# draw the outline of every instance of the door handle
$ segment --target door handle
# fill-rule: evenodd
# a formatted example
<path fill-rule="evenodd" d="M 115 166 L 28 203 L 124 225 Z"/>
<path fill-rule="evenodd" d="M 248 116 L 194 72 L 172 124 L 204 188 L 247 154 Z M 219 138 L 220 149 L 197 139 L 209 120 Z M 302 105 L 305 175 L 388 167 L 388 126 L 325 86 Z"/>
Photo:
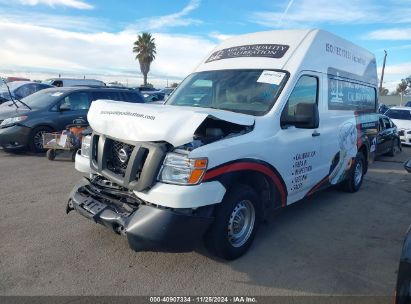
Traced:
<path fill-rule="evenodd" d="M 312 134 L 312 137 L 315 137 L 320 136 L 320 133 L 316 131 L 315 130 Z"/>

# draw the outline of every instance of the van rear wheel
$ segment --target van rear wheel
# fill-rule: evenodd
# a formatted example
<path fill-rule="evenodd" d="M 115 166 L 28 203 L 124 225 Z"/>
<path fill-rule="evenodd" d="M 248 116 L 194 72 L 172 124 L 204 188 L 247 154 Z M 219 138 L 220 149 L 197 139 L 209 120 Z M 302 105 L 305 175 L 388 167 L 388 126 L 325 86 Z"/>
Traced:
<path fill-rule="evenodd" d="M 257 193 L 249 186 L 240 184 L 229 191 L 221 204 L 216 209 L 216 216 L 213 224 L 206 235 L 206 245 L 214 254 L 223 259 L 232 260 L 237 258 L 244 254 L 249 248 L 254 238 L 259 225 L 261 212 L 259 199 Z"/>
<path fill-rule="evenodd" d="M 353 193 L 354 192 L 358 191 L 362 184 L 366 165 L 365 163 L 365 159 L 363 153 L 359 152 L 358 152 L 350 169 L 348 173 L 348 176 L 346 180 L 341 183 L 341 186 L 344 191 Z"/>

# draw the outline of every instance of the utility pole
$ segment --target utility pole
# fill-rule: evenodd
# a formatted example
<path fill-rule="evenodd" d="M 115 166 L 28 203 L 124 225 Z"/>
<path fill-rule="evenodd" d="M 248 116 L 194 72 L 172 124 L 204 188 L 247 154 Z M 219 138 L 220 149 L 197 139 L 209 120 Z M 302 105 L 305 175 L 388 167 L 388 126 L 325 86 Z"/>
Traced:
<path fill-rule="evenodd" d="M 385 49 L 384 52 L 385 53 L 384 57 L 382 70 L 380 82 L 379 92 L 381 95 L 382 91 L 382 87 L 384 75 L 386 60 L 387 55 L 387 51 Z"/>

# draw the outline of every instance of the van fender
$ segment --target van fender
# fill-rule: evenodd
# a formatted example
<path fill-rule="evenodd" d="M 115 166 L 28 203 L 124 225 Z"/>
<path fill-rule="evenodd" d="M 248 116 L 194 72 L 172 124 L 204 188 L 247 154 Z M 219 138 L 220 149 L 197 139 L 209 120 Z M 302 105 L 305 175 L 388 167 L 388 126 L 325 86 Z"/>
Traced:
<path fill-rule="evenodd" d="M 237 184 L 242 183 L 248 184 L 257 190 L 257 192 L 261 195 L 264 206 L 277 208 L 286 206 L 287 198 L 288 194 L 286 185 L 282 177 L 274 167 L 265 161 L 254 159 L 247 159 L 239 159 L 224 163 L 208 170 L 205 174 L 202 182 L 217 181 L 223 184 L 226 189 L 229 189 Z"/>

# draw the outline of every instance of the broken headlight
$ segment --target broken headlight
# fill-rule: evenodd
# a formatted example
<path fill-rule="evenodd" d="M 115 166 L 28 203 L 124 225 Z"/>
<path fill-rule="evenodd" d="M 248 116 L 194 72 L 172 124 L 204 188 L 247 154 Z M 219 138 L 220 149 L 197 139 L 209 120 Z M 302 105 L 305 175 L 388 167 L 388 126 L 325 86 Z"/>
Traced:
<path fill-rule="evenodd" d="M 82 138 L 81 149 L 81 155 L 85 157 L 89 158 L 90 154 L 90 146 L 91 136 L 85 136 Z"/>
<path fill-rule="evenodd" d="M 164 161 L 158 177 L 159 181 L 172 184 L 185 185 L 194 185 L 200 183 L 206 171 L 208 162 L 207 158 L 202 158 L 190 159 L 187 155 L 176 153 L 168 153 Z"/>

